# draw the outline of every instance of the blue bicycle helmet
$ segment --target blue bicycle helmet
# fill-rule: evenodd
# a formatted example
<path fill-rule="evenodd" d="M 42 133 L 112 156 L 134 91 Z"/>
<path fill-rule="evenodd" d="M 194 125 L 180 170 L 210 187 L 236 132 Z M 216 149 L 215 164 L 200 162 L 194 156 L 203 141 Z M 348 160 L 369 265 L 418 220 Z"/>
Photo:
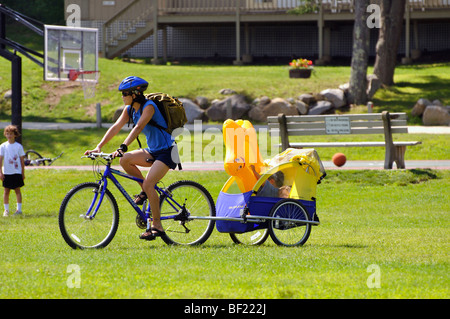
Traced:
<path fill-rule="evenodd" d="M 142 93 L 143 92 L 148 88 L 149 83 L 143 79 L 135 76 L 129 76 L 123 80 L 119 86 L 118 90 L 121 91 L 137 91 Z"/>

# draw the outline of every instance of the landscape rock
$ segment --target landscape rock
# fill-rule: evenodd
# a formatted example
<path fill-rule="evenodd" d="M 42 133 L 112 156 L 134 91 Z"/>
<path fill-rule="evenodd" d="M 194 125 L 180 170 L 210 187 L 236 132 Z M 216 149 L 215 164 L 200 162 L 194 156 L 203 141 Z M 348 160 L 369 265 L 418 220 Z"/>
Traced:
<path fill-rule="evenodd" d="M 119 118 L 123 111 L 124 107 L 124 106 L 120 107 L 115 111 L 115 112 L 113 116 L 113 122 L 116 122 L 118 118 Z"/>
<path fill-rule="evenodd" d="M 342 90 L 342 92 L 343 90 L 345 94 L 348 94 L 350 85 L 348 84 L 350 83 L 347 83 L 339 85 L 339 87 L 338 88 Z"/>
<path fill-rule="evenodd" d="M 191 100 L 186 98 L 179 98 L 179 99 L 183 104 L 185 111 L 187 119 L 187 124 L 193 124 L 195 119 L 196 120 L 200 120 L 203 118 L 205 111 L 198 105 Z"/>
<path fill-rule="evenodd" d="M 446 108 L 436 105 L 428 105 L 423 113 L 422 121 L 423 119 L 423 124 L 427 126 L 442 125 L 449 125 L 450 123 L 450 115 Z"/>
<path fill-rule="evenodd" d="M 309 108 L 307 104 L 299 100 L 298 100 L 294 102 L 295 107 L 296 107 L 298 112 L 300 115 L 304 115 L 308 114 Z"/>
<path fill-rule="evenodd" d="M 232 95 L 237 93 L 233 90 L 228 88 L 223 88 L 225 89 L 221 89 L 219 92 L 220 94 L 225 95 Z"/>
<path fill-rule="evenodd" d="M 207 98 L 202 96 L 199 96 L 195 98 L 194 103 L 196 103 L 201 109 L 206 110 L 209 106 L 209 102 Z"/>
<path fill-rule="evenodd" d="M 224 121 L 230 118 L 234 120 L 239 119 L 243 117 L 247 114 L 251 107 L 245 100 L 245 96 L 236 94 L 223 100 L 214 100 L 211 105 L 206 111 L 208 118 L 214 121 Z"/>
<path fill-rule="evenodd" d="M 260 98 L 259 105 L 262 106 L 269 104 L 271 101 L 271 99 L 269 97 L 265 96 L 264 96 Z"/>
<path fill-rule="evenodd" d="M 302 94 L 297 98 L 301 101 L 308 105 L 313 104 L 311 103 L 317 102 L 312 94 Z"/>
<path fill-rule="evenodd" d="M 11 89 L 5 92 L 3 98 L 5 99 L 3 100 L 8 100 L 12 98 L 12 91 Z"/>
<path fill-rule="evenodd" d="M 327 101 L 319 101 L 311 105 L 309 110 L 308 115 L 316 115 L 327 114 L 333 109 L 333 105 L 331 102 Z"/>
<path fill-rule="evenodd" d="M 413 117 L 414 116 L 422 116 L 424 111 L 427 106 L 431 105 L 431 103 L 430 101 L 426 99 L 420 98 L 416 103 L 413 108 L 411 113 Z"/>
<path fill-rule="evenodd" d="M 440 106 L 442 107 L 443 105 L 441 101 L 437 99 L 435 100 L 430 104 Z"/>
<path fill-rule="evenodd" d="M 347 105 L 347 103 L 345 95 L 343 90 L 337 89 L 327 89 L 320 92 L 320 94 L 328 101 L 332 103 L 335 108 L 340 108 Z"/>
<path fill-rule="evenodd" d="M 256 121 L 262 122 L 266 122 L 268 116 L 276 116 L 280 113 L 287 115 L 298 115 L 299 113 L 296 107 L 291 105 L 290 103 L 285 100 L 281 98 L 274 98 L 267 104 L 263 105 L 259 104 L 251 109 L 248 114 L 250 119 Z"/>

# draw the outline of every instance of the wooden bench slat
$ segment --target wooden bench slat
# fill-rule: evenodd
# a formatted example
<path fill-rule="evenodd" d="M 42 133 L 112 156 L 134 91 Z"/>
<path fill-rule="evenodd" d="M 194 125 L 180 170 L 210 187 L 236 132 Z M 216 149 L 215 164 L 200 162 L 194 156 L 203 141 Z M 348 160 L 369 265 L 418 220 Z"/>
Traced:
<path fill-rule="evenodd" d="M 287 115 L 286 118 L 287 122 L 291 122 L 295 121 L 295 122 L 318 121 L 324 121 L 324 117 L 337 117 L 341 116 L 344 117 L 348 117 L 351 121 L 356 120 L 375 120 L 377 119 L 382 120 L 381 113 L 369 113 L 365 114 L 359 114 L 337 115 Z M 406 113 L 390 113 L 391 120 L 406 120 L 407 118 Z M 278 116 L 267 116 L 267 123 L 278 123 Z"/>
<path fill-rule="evenodd" d="M 304 136 L 315 135 L 313 136 L 322 135 L 336 135 L 367 134 L 384 134 L 384 130 L 383 126 L 378 128 L 352 128 L 350 134 L 327 134 L 326 129 L 324 128 L 297 129 L 292 129 L 288 131 L 289 136 Z M 396 128 L 392 128 L 392 133 L 408 133 L 407 128 L 403 127 Z M 279 130 L 272 129 L 270 134 L 278 133 L 279 135 Z"/>
<path fill-rule="evenodd" d="M 326 147 L 385 147 L 387 143 L 383 142 L 295 142 L 290 144 L 291 147 L 298 148 L 302 147 L 303 148 Z M 394 146 L 412 146 L 417 145 L 422 143 L 418 141 L 406 141 L 404 142 L 394 142 Z M 282 146 L 279 144 L 275 146 Z"/>

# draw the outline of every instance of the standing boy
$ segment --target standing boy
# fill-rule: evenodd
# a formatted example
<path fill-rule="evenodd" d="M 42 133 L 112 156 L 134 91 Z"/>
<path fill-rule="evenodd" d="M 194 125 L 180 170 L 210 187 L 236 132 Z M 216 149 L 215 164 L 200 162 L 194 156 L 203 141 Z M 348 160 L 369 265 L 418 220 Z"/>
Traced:
<path fill-rule="evenodd" d="M 7 141 L 0 145 L 0 168 L 0 178 L 3 182 L 4 192 L 4 210 L 3 217 L 9 217 L 9 200 L 10 190 L 12 189 L 16 192 L 17 205 L 17 209 L 14 215 L 18 215 L 22 214 L 22 196 L 20 188 L 24 186 L 24 181 L 25 177 L 24 170 L 24 161 L 25 153 L 21 144 L 17 143 L 16 139 L 20 134 L 17 127 L 13 125 L 8 125 L 4 131 L 4 135 L 7 139 Z"/>

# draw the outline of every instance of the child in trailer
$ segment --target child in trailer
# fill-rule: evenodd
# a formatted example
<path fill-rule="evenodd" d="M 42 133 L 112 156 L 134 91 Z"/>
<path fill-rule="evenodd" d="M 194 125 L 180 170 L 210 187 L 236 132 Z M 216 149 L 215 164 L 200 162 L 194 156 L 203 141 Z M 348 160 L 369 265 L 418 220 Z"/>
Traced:
<path fill-rule="evenodd" d="M 25 167 L 24 163 L 25 153 L 21 144 L 17 143 L 16 139 L 20 134 L 18 128 L 13 125 L 8 125 L 4 131 L 4 135 L 7 139 L 7 141 L 0 145 L 0 178 L 3 182 L 4 192 L 4 210 L 3 217 L 9 217 L 9 198 L 11 189 L 15 191 L 17 202 L 17 208 L 14 215 L 22 215 L 22 198 L 21 189 L 24 185 L 25 174 L 24 167 Z"/>
<path fill-rule="evenodd" d="M 268 178 L 269 182 L 265 181 L 256 194 L 259 196 L 266 197 L 271 197 L 288 198 L 291 190 L 290 186 L 283 186 L 284 174 L 281 172 L 276 172 Z M 262 176 L 256 172 L 254 164 L 250 166 L 250 167 L 257 180 Z"/>

